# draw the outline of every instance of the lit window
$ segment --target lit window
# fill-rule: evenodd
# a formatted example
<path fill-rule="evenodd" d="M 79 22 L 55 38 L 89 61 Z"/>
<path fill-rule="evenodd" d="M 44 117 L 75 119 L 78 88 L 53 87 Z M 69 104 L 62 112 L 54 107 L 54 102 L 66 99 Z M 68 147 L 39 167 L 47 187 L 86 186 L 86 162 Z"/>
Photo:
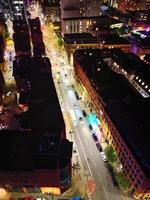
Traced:
<path fill-rule="evenodd" d="M 92 56 L 92 53 L 89 53 L 90 56 Z"/>
<path fill-rule="evenodd" d="M 150 89 L 147 91 L 150 92 Z"/>
<path fill-rule="evenodd" d="M 66 27 L 67 31 L 69 27 L 68 26 L 67 24 Z"/>
<path fill-rule="evenodd" d="M 97 71 L 100 71 L 100 68 L 98 68 Z"/>

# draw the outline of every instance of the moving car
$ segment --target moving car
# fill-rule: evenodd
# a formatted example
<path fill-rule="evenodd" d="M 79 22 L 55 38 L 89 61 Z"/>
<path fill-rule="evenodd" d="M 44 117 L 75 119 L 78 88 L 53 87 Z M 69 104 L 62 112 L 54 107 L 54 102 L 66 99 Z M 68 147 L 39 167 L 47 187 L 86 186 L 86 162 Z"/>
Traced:
<path fill-rule="evenodd" d="M 94 141 L 97 142 L 98 142 L 98 139 L 95 133 L 93 133 L 92 136 Z"/>
<path fill-rule="evenodd" d="M 107 158 L 104 152 L 101 152 L 101 157 L 104 162 L 107 162 Z"/>

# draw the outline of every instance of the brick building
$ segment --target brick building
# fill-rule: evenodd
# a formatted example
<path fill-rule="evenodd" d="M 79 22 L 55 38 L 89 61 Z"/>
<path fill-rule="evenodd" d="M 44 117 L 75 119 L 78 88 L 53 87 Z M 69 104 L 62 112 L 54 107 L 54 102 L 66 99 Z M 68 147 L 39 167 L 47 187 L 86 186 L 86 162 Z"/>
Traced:
<path fill-rule="evenodd" d="M 98 137 L 100 141 L 105 141 L 113 146 L 121 163 L 129 181 L 130 182 L 134 197 L 138 199 L 150 199 L 150 166 L 149 145 L 149 118 L 150 98 L 144 98 L 137 92 L 126 78 L 122 74 L 118 74 L 109 67 L 104 60 L 109 56 L 113 54 L 116 50 L 111 51 L 107 49 L 99 50 L 101 49 L 87 49 L 85 50 L 77 50 L 74 54 L 74 63 L 75 77 L 82 88 L 80 91 L 82 97 L 82 101 L 89 101 L 91 106 L 91 111 L 95 113 L 100 122 L 100 134 Z"/>

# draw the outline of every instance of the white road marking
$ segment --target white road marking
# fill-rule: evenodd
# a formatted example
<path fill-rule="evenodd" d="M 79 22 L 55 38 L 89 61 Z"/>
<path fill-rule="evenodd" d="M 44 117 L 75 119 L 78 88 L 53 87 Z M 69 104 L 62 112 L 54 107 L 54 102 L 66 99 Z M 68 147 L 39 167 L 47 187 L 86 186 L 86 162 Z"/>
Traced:
<path fill-rule="evenodd" d="M 108 199 L 109 197 L 106 190 L 104 186 L 103 187 L 104 191 L 106 196 L 107 196 Z"/>
<path fill-rule="evenodd" d="M 87 158 L 85 152 L 80 138 L 78 132 L 77 128 L 74 126 L 75 131 L 76 129 L 77 136 L 79 140 L 81 147 L 81 148 L 83 152 L 83 154 L 85 158 L 89 171 L 92 178 L 94 180 L 93 176 L 89 163 L 87 162 Z M 64 88 L 61 86 L 64 96 L 66 100 L 66 104 L 67 102 L 69 109 L 70 107 L 70 105 L 69 105 L 67 97 L 64 91 Z"/>
<path fill-rule="evenodd" d="M 94 159 L 92 159 L 93 163 L 95 166 L 96 167 L 97 167 L 95 162 Z"/>
<path fill-rule="evenodd" d="M 98 171 L 98 175 L 101 182 L 102 182 L 102 179 L 99 172 Z"/>
<path fill-rule="evenodd" d="M 85 152 L 80 138 L 78 132 L 77 128 L 75 126 L 75 128 L 77 135 L 78 138 L 83 152 L 83 154 L 85 158 L 89 171 L 92 178 L 94 180 L 93 176 L 89 163 L 87 162 L 87 158 Z"/>

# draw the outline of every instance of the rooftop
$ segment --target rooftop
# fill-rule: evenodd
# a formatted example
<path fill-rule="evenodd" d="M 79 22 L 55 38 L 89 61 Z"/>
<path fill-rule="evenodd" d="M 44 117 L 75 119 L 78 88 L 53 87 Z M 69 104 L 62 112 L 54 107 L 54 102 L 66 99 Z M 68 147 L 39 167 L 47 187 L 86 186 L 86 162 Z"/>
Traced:
<path fill-rule="evenodd" d="M 35 169 L 56 169 L 58 165 L 64 167 L 63 165 L 66 165 L 67 159 L 69 159 L 72 155 L 72 143 L 70 142 L 66 139 L 61 140 L 60 144 L 56 138 L 50 136 L 48 137 L 45 135 L 41 137 L 42 132 L 38 132 L 32 131 L 8 130 L 3 130 L 1 131 L 0 132 L 0 151 L 1 161 L 0 170 L 11 171 L 30 171 L 30 172 Z M 61 156 L 62 160 L 58 158 Z"/>
<path fill-rule="evenodd" d="M 144 49 L 149 48 L 150 48 L 150 31 L 135 31 L 131 33 L 131 37 L 133 42 L 134 43 L 138 46 L 142 48 L 146 48 Z"/>
<path fill-rule="evenodd" d="M 137 56 L 134 54 L 130 53 L 126 54 L 122 52 L 118 53 L 115 54 L 115 52 L 112 57 L 115 62 L 116 60 L 116 64 L 117 63 L 125 70 L 130 74 L 132 75 L 132 74 L 136 76 L 140 76 L 142 78 L 147 82 L 149 82 L 150 85 L 150 65 L 147 64 L 143 61 Z"/>
<path fill-rule="evenodd" d="M 148 149 L 149 149 L 150 129 L 149 125 L 150 121 L 149 117 L 150 109 L 150 99 L 148 98 L 146 99 L 139 95 L 129 82 L 121 75 L 117 74 L 108 67 L 102 58 L 103 54 L 101 50 L 89 49 L 91 50 L 77 50 L 74 54 L 75 59 L 80 63 L 83 70 L 89 79 L 93 86 L 97 91 L 102 102 L 103 102 L 103 106 L 106 111 L 122 137 L 138 162 L 141 166 L 146 174 L 150 177 L 150 155 Z"/>
<path fill-rule="evenodd" d="M 94 43 L 98 43 L 98 39 L 91 34 L 89 33 L 75 33 L 71 34 L 64 34 L 64 41 L 68 44 L 85 44 Z"/>
<path fill-rule="evenodd" d="M 122 45 L 127 44 L 131 44 L 126 38 L 122 37 L 118 36 L 120 35 L 115 34 L 114 35 L 104 36 L 100 37 L 100 42 L 103 42 L 105 44 L 109 44 L 116 45 L 114 44 L 118 45 L 117 44 L 121 45 L 122 43 Z"/>
<path fill-rule="evenodd" d="M 14 61 L 13 69 L 13 73 L 14 77 L 19 77 L 19 79 L 24 81 L 28 86 L 29 88 L 28 92 L 29 100 L 28 99 L 29 107 L 29 114 L 32 120 L 31 121 L 31 127 L 34 129 L 43 129 L 51 131 L 53 133 L 57 134 L 61 134 L 62 130 L 65 126 L 60 106 L 56 92 L 52 76 L 51 70 L 51 66 L 50 62 L 48 58 L 36 57 L 25 57 L 23 58 L 19 58 Z M 23 93 L 23 95 L 27 95 L 25 94 Z"/>

